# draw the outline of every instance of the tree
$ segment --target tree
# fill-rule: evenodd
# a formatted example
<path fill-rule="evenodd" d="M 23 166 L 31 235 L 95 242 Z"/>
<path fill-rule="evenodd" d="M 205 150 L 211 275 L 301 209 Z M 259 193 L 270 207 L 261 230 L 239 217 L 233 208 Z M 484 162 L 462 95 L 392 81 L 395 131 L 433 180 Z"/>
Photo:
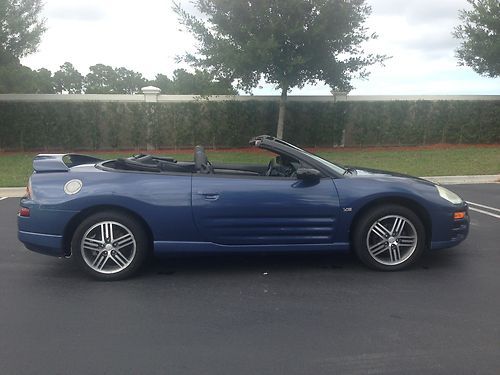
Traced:
<path fill-rule="evenodd" d="M 463 40 L 460 46 L 455 52 L 459 60 L 459 65 L 466 65 L 470 67 L 478 73 L 485 76 L 494 77 L 500 76 L 500 4 L 499 0 L 467 0 L 472 7 L 470 10 L 461 10 L 459 18 L 463 23 L 455 28 L 453 35 L 458 39 Z"/>
<path fill-rule="evenodd" d="M 154 81 L 151 81 L 150 84 L 161 89 L 162 94 L 172 94 L 173 92 L 173 83 L 171 79 L 166 75 L 162 74 L 157 74 Z"/>
<path fill-rule="evenodd" d="M 39 44 L 41 36 L 45 30 L 44 24 L 44 20 L 39 18 L 39 14 L 42 8 L 42 0 L 0 0 L 0 93 L 21 93 L 40 92 L 45 91 L 48 87 L 39 88 L 40 80 L 46 78 L 46 72 L 42 71 L 39 76 L 29 68 L 21 65 L 18 59 L 35 51 Z"/>
<path fill-rule="evenodd" d="M 122 67 L 115 70 L 113 67 L 101 64 L 97 64 L 89 68 L 90 71 L 85 78 L 85 93 L 104 94 L 133 94 L 146 84 L 146 80 L 143 78 L 142 74 Z"/>
<path fill-rule="evenodd" d="M 167 76 L 162 74 L 158 74 L 152 84 L 161 89 L 163 94 L 182 95 L 236 95 L 237 91 L 233 87 L 230 81 L 222 79 L 216 79 L 213 74 L 206 71 L 196 70 L 193 74 L 183 69 L 178 69 L 174 71 L 172 79 Z"/>
<path fill-rule="evenodd" d="M 39 19 L 39 14 L 42 8 L 42 0 L 0 0 L 0 63 L 4 63 L 5 59 L 14 58 L 17 60 L 22 57 L 36 51 L 40 41 L 41 36 L 45 30 L 44 19 Z"/>
<path fill-rule="evenodd" d="M 325 82 L 334 90 L 349 91 L 352 87 L 350 83 L 352 78 L 357 77 L 365 78 L 368 74 L 366 67 L 384 60 L 385 56 L 364 53 L 361 47 L 361 43 L 377 37 L 373 34 L 367 35 L 367 30 L 363 25 L 372 9 L 362 0 L 194 0 L 196 7 L 204 16 L 198 18 L 181 8 L 180 4 L 174 4 L 174 9 L 185 28 L 192 33 L 199 43 L 196 54 L 185 54 L 184 60 L 198 67 L 204 68 L 218 77 L 231 81 L 236 79 L 240 88 L 248 92 L 263 78 L 281 91 L 281 95 L 277 131 L 278 139 L 283 137 L 286 99 L 290 89 L 320 82 Z"/>
<path fill-rule="evenodd" d="M 11 63 L 11 64 L 0 65 L 0 93 L 35 93 L 39 94 L 54 93 L 52 77 L 52 73 L 48 70 L 44 68 L 34 71 L 27 67 L 20 64 Z"/>
<path fill-rule="evenodd" d="M 115 70 L 117 76 L 117 80 L 115 90 L 117 93 L 128 94 L 133 94 L 139 92 L 141 88 L 145 86 L 147 82 L 142 75 L 142 74 L 125 68 L 121 67 Z"/>
<path fill-rule="evenodd" d="M 113 93 L 114 87 L 117 80 L 117 75 L 114 69 L 110 66 L 102 64 L 97 64 L 89 67 L 89 72 L 86 76 L 84 81 L 85 89 L 85 93 L 90 94 L 104 94 Z"/>
<path fill-rule="evenodd" d="M 71 63 L 65 62 L 58 71 L 54 73 L 53 81 L 56 92 L 60 93 L 79 94 L 82 92 L 83 85 L 83 81 L 84 77 L 79 72 Z"/>
<path fill-rule="evenodd" d="M 206 71 L 197 70 L 193 73 L 190 73 L 183 69 L 178 69 L 174 71 L 172 83 L 173 83 L 173 93 L 178 94 L 207 95 L 234 95 L 238 93 L 232 86 L 230 81 L 226 79 L 221 79 L 217 80 L 214 75 Z"/>
<path fill-rule="evenodd" d="M 3 65 L 0 65 L 0 93 L 34 93 L 38 91 L 34 80 L 33 71 L 27 67 L 20 64 L 7 64 Z"/>
<path fill-rule="evenodd" d="M 49 69 L 42 68 L 33 73 L 33 78 L 35 86 L 35 93 L 42 94 L 51 94 L 55 93 L 54 84 L 52 73 Z"/>

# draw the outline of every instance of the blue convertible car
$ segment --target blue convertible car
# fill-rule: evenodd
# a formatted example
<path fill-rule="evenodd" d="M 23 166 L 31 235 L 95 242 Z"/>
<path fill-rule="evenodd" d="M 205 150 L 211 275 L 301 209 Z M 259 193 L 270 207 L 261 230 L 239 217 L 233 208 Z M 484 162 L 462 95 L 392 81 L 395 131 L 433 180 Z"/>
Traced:
<path fill-rule="evenodd" d="M 135 273 L 150 253 L 161 254 L 184 251 L 196 252 L 247 251 L 331 251 L 352 249 L 364 264 L 378 270 L 400 270 L 413 264 L 425 249 L 437 249 L 455 246 L 467 237 L 469 225 L 467 204 L 454 193 L 423 179 L 381 171 L 339 166 L 279 139 L 268 136 L 257 136 L 250 141 L 251 145 L 274 154 L 268 165 L 227 164 L 210 163 L 202 147 L 195 147 L 194 162 L 178 162 L 172 158 L 144 155 L 106 161 L 78 154 L 56 154 L 38 155 L 33 162 L 34 172 L 30 179 L 26 196 L 21 199 L 18 218 L 19 238 L 28 249 L 50 255 L 71 257 L 89 274 L 100 279 L 111 280 L 124 278 Z"/>

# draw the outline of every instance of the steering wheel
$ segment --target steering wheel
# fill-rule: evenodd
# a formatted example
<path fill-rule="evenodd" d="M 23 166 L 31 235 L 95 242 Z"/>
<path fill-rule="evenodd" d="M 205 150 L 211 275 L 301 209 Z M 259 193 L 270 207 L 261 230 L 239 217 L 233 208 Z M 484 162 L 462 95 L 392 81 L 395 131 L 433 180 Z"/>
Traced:
<path fill-rule="evenodd" d="M 296 168 L 290 160 L 286 159 L 284 160 L 285 164 L 281 163 L 282 159 L 278 160 L 278 157 L 270 160 L 267 171 L 266 172 L 266 176 L 287 177 L 294 177 L 296 172 Z"/>
<path fill-rule="evenodd" d="M 274 168 L 276 165 L 276 160 L 277 159 L 273 158 L 269 161 L 267 170 L 265 175 L 268 176 L 272 176 L 272 171 L 273 173 Z"/>

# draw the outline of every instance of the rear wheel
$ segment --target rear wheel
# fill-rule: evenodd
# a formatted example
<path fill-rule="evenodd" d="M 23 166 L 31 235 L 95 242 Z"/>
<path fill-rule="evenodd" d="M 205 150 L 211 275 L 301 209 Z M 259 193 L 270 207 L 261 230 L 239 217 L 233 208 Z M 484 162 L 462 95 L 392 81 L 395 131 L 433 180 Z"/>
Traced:
<path fill-rule="evenodd" d="M 397 205 L 387 205 L 377 207 L 367 212 L 359 221 L 353 233 L 353 243 L 356 254 L 363 263 L 371 268 L 386 271 L 395 271 L 409 267 L 420 257 L 425 248 L 425 229 L 419 217 L 411 210 L 405 207 Z"/>
<path fill-rule="evenodd" d="M 75 231 L 72 241 L 72 256 L 81 269 L 93 277 L 102 280 L 117 280 L 126 278 L 135 274 L 144 261 L 148 252 L 148 242 L 146 234 L 141 225 L 131 216 L 115 211 L 108 211 L 95 214 L 84 220 Z"/>

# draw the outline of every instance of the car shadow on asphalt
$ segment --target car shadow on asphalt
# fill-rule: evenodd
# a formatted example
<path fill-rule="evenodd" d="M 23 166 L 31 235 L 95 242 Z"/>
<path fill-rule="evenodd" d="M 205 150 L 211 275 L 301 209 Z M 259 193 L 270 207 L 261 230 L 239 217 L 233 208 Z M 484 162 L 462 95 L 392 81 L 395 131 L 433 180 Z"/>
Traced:
<path fill-rule="evenodd" d="M 321 270 L 327 270 L 349 272 L 377 272 L 364 267 L 354 254 L 348 252 L 342 253 L 256 253 L 232 254 L 202 254 L 188 254 L 163 258 L 157 258 L 146 267 L 143 273 L 144 276 L 155 274 L 160 275 L 173 275 L 177 273 L 196 273 L 205 274 L 216 273 L 277 272 L 307 272 Z M 410 267 L 408 271 L 429 270 L 438 270 L 452 268 L 457 264 L 456 257 L 452 250 L 442 250 L 438 252 L 426 252 L 414 266 Z"/>
<path fill-rule="evenodd" d="M 157 258 L 146 267 L 145 273 L 153 273 L 159 275 L 171 275 L 175 273 L 211 273 L 260 272 L 264 273 L 273 271 L 290 272 L 315 270 L 322 269 L 341 270 L 345 268 L 358 268 L 357 260 L 354 256 L 348 253 L 336 254 L 313 254 L 281 253 L 277 254 L 263 253 L 245 253 L 241 254 L 185 254 L 167 257 Z"/>
<path fill-rule="evenodd" d="M 179 275 L 219 276 L 227 276 L 237 274 L 254 274 L 258 273 L 264 275 L 275 273 L 289 274 L 300 273 L 304 274 L 325 271 L 354 274 L 378 272 L 365 268 L 351 252 L 343 253 L 269 253 L 207 254 L 191 253 L 170 255 L 166 257 L 154 257 L 148 261 L 140 273 L 134 278 L 143 280 L 160 276 L 175 277 Z M 29 267 L 33 277 L 60 279 L 88 279 L 70 259 L 59 259 L 47 258 L 36 267 Z M 432 271 L 461 267 L 461 262 L 451 249 L 432 252 L 426 252 L 418 262 L 406 272 Z"/>

